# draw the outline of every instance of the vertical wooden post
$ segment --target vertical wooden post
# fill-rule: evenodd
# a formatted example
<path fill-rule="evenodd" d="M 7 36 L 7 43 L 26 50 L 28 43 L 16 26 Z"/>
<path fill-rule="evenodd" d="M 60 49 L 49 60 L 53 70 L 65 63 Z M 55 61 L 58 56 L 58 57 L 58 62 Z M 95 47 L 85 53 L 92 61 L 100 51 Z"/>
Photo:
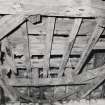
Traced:
<path fill-rule="evenodd" d="M 29 42 L 29 38 L 27 30 L 27 23 L 25 23 L 21 26 L 22 28 L 22 32 L 24 40 L 24 50 L 25 62 L 27 70 L 27 72 L 31 71 L 31 67 L 30 54 L 30 49 Z"/>
<path fill-rule="evenodd" d="M 54 17 L 48 17 L 47 22 L 46 29 L 47 29 L 46 33 L 47 31 L 46 38 L 45 51 L 44 59 L 43 70 L 43 77 L 45 77 L 45 79 L 48 75 L 48 71 L 50 66 L 50 56 L 52 47 L 53 37 L 55 25 L 56 18 Z"/>

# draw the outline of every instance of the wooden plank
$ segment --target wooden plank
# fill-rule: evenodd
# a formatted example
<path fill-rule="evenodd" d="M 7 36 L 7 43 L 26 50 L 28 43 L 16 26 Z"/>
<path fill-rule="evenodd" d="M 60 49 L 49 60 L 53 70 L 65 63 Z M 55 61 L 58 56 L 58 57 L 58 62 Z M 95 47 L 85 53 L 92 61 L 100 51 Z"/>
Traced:
<path fill-rule="evenodd" d="M 58 73 L 58 77 L 61 77 L 63 73 L 66 66 L 67 62 L 69 58 L 69 54 L 70 55 L 75 41 L 77 33 L 78 33 L 82 20 L 81 18 L 79 19 L 75 19 L 74 24 L 72 28 L 72 30 L 70 34 L 69 35 L 69 40 L 68 38 L 69 42 L 70 43 L 67 43 L 66 47 L 67 45 L 67 47 L 64 54 L 63 55 L 62 61 L 59 69 L 60 72 Z"/>
<path fill-rule="evenodd" d="M 88 40 L 88 45 L 84 52 L 83 53 L 76 67 L 75 72 L 78 74 L 82 72 L 82 69 L 84 65 L 85 64 L 87 59 L 89 56 L 89 55 L 93 49 L 100 36 L 104 30 L 105 29 L 101 27 L 103 19 L 101 22 L 101 20 L 97 20 L 99 21 L 96 26 L 92 35 L 89 41 Z"/>
<path fill-rule="evenodd" d="M 22 32 L 24 40 L 24 44 L 23 42 L 24 46 L 23 52 L 24 50 L 25 63 L 27 70 L 27 76 L 28 74 L 31 75 L 31 67 L 30 54 L 30 46 L 28 32 L 26 31 L 28 31 L 27 27 L 27 23 L 25 23 L 20 27 L 22 28 Z"/>
<path fill-rule="evenodd" d="M 31 46 L 30 44 L 31 50 L 30 49 L 31 55 L 44 55 L 44 49 L 42 44 L 40 44 L 36 45 L 38 44 Z M 65 46 L 62 44 L 55 44 L 57 45 L 53 44 L 51 55 L 63 55 L 63 53 L 65 52 L 64 48 L 65 50 Z M 85 43 L 84 45 L 80 45 L 78 44 L 77 46 L 76 44 L 72 50 L 71 55 L 81 55 L 84 50 L 85 46 L 86 47 Z M 97 42 L 97 43 L 93 49 L 94 50 L 104 50 L 105 48 L 105 43 L 103 42 Z"/>
<path fill-rule="evenodd" d="M 0 0 L 0 14 L 37 14 L 48 15 L 65 16 L 75 16 L 79 17 L 84 16 L 84 17 L 91 16 L 89 17 L 94 16 L 104 16 L 105 12 L 104 8 L 102 8 L 100 4 L 99 7 L 95 7 L 95 9 L 93 3 L 91 6 L 91 2 L 86 2 L 85 4 L 85 1 L 81 0 L 69 0 L 65 1 L 61 0 L 56 1 L 56 0 L 51 1 L 47 0 L 40 1 L 38 0 L 31 0 L 31 3 L 29 0 L 15 1 L 17 0 L 12 1 L 8 0 Z M 88 0 L 91 1 L 93 0 Z M 104 4 L 103 2 L 102 4 Z"/>
<path fill-rule="evenodd" d="M 55 36 L 63 36 L 61 37 L 65 36 L 66 37 L 69 33 L 71 30 L 72 24 L 74 19 L 72 17 L 70 18 L 59 18 L 56 20 L 56 24 L 55 33 L 54 31 Z M 83 34 L 83 36 L 86 35 L 88 36 L 89 34 L 90 36 L 93 31 L 95 26 L 96 26 L 96 22 L 94 18 L 92 19 L 88 18 L 90 19 L 86 18 L 88 19 L 83 19 L 83 23 L 82 23 L 81 27 L 77 36 L 80 35 L 82 36 Z M 45 19 L 46 18 L 42 17 L 42 23 L 35 25 L 34 25 L 29 22 L 28 21 L 29 34 L 34 35 L 34 34 L 45 35 L 46 34 L 44 25 L 45 21 Z"/>
<path fill-rule="evenodd" d="M 0 41 L 2 39 L 8 34 L 21 24 L 25 21 L 25 19 L 24 15 L 8 15 L 4 16 L 4 17 L 0 19 Z"/>
<path fill-rule="evenodd" d="M 31 86 L 37 86 L 35 87 L 40 86 L 56 86 L 54 85 L 59 86 L 70 85 L 70 86 L 78 84 L 79 85 L 86 84 L 88 83 L 89 85 L 92 81 L 93 80 L 98 77 L 103 76 L 101 75 L 105 74 L 104 68 L 105 70 L 105 65 L 103 65 L 103 66 L 89 71 L 82 73 L 84 74 L 76 75 L 71 75 L 74 77 L 68 81 L 67 80 L 66 76 L 64 79 L 64 77 L 60 78 L 42 78 L 41 80 L 41 77 L 38 81 L 38 82 L 34 80 L 33 76 L 32 78 L 31 78 L 33 82 L 31 83 L 30 84 L 30 80 L 25 78 L 18 78 L 15 80 L 11 80 L 8 82 L 10 86 L 17 86 L 15 87 L 24 86 L 22 87 Z"/>
<path fill-rule="evenodd" d="M 45 51 L 44 59 L 43 72 L 43 76 L 46 77 L 47 77 L 48 70 L 49 70 L 50 61 L 50 57 L 52 46 L 53 40 L 53 36 L 55 25 L 55 21 L 56 21 L 54 17 L 48 17 L 46 28 L 47 28 L 47 33 L 46 38 Z"/>
<path fill-rule="evenodd" d="M 35 68 L 36 67 L 36 68 L 43 68 L 44 59 L 39 60 L 39 59 L 31 59 L 32 68 Z M 50 67 L 59 67 L 60 64 L 62 59 L 59 58 L 57 59 L 55 58 L 55 59 L 50 59 Z M 18 68 L 25 68 L 26 67 L 23 61 L 21 59 L 17 59 L 15 60 L 16 61 L 16 65 Z M 71 67 L 71 64 L 69 63 L 71 61 L 73 64 L 76 64 L 78 62 L 78 58 L 75 58 L 75 59 L 71 58 L 69 60 L 67 64 L 66 67 L 70 68 Z M 90 63 L 92 63 L 91 61 Z M 19 62 L 21 62 L 19 63 Z M 71 60 L 70 60 L 71 59 Z M 21 63 L 21 64 L 20 64 Z M 59 72 L 59 71 L 58 72 Z"/>
<path fill-rule="evenodd" d="M 68 83 L 65 78 L 47 78 L 39 79 L 38 82 L 34 80 L 32 81 L 34 82 L 30 83 L 30 80 L 25 78 L 21 79 L 23 78 L 17 78 L 15 81 L 11 80 L 7 83 L 11 86 L 14 86 L 19 87 L 20 86 L 25 87 L 29 86 L 27 87 L 33 86 L 37 86 L 35 87 L 40 86 L 48 86 L 59 85 L 68 84 Z"/>

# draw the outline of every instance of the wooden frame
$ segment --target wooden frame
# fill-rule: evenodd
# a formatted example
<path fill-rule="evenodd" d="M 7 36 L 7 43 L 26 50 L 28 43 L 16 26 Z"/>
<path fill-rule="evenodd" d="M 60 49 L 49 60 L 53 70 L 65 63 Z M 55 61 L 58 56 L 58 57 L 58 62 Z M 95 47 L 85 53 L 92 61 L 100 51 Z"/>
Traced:
<path fill-rule="evenodd" d="M 38 86 L 53 86 L 75 85 L 86 85 L 86 87 L 88 82 L 90 84 L 89 89 L 90 90 L 86 90 L 87 92 L 83 97 L 87 96 L 90 93 L 95 89 L 100 86 L 101 82 L 102 84 L 105 79 L 104 78 L 104 72 L 103 70 L 105 67 L 101 68 L 98 69 L 98 71 L 96 70 L 98 72 L 100 70 L 102 70 L 100 74 L 101 75 L 100 77 L 98 73 L 95 74 L 97 75 L 93 76 L 90 74 L 91 76 L 91 78 L 85 77 L 86 76 L 84 75 L 89 75 L 89 72 L 85 72 L 84 74 L 79 74 L 82 72 L 82 68 L 84 65 L 89 55 L 96 44 L 100 36 L 104 30 L 104 26 L 103 22 L 104 20 L 99 19 L 99 20 L 90 40 L 89 41 L 88 46 L 84 52 L 83 51 L 82 57 L 81 57 L 79 62 L 78 63 L 75 71 L 78 72 L 76 73 L 81 75 L 74 75 L 74 80 L 69 81 L 66 81 L 66 78 L 60 78 L 61 77 L 63 73 L 69 57 L 69 55 L 71 52 L 76 36 L 79 30 L 80 24 L 81 26 L 82 19 L 80 18 L 76 19 L 74 23 L 73 28 L 70 34 L 70 37 L 68 46 L 66 51 L 63 57 L 63 59 L 60 67 L 60 71 L 58 77 L 58 78 L 54 79 L 46 78 L 48 77 L 48 73 L 50 62 L 50 57 L 52 46 L 53 38 L 53 34 L 55 26 L 56 19 L 54 18 L 56 17 L 49 17 L 47 23 L 48 21 L 47 28 L 46 45 L 45 56 L 44 60 L 45 62 L 43 66 L 44 74 L 45 79 L 41 79 L 36 83 L 32 83 L 34 84 L 28 83 L 31 82 L 26 79 L 21 80 L 24 84 L 18 82 L 20 82 L 17 78 L 17 81 L 13 82 L 10 81 L 10 84 L 4 84 L 6 82 L 1 80 L 1 85 L 5 90 L 8 94 L 10 94 L 11 99 L 16 100 L 19 94 L 18 95 L 14 94 L 11 93 L 12 89 L 14 89 L 10 87 L 12 86 L 16 87 L 27 86 L 25 87 Z M 4 16 L 0 21 L 1 21 L 0 30 L 1 35 L 0 38 L 1 40 L 11 33 L 12 32 L 20 25 L 26 20 L 26 17 L 22 15 L 6 15 L 8 16 Z M 27 51 L 26 56 L 29 62 L 30 62 L 30 56 L 28 53 L 28 48 L 27 46 L 26 53 Z M 29 69 L 31 69 L 31 66 L 29 65 L 26 67 Z M 91 83 L 92 84 L 95 83 L 95 84 L 96 85 L 91 87 Z M 86 80 L 85 82 L 81 80 L 84 80 L 84 77 Z M 88 81 L 88 79 L 93 79 L 90 81 Z M 75 79 L 76 81 L 76 82 L 74 81 Z M 7 85 L 11 85 L 9 86 Z"/>

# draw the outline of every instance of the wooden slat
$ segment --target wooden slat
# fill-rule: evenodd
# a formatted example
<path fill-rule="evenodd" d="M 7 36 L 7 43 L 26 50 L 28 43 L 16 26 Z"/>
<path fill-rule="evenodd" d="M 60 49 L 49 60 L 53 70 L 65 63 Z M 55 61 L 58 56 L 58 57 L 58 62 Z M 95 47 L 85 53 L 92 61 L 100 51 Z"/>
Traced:
<path fill-rule="evenodd" d="M 82 55 L 77 65 L 75 70 L 77 73 L 77 74 L 82 72 L 82 69 L 84 65 L 85 64 L 87 59 L 89 56 L 89 55 L 93 49 L 100 36 L 104 30 L 105 29 L 100 26 L 104 23 L 102 21 L 104 20 L 101 21 L 100 19 L 96 26 L 92 35 L 89 41 L 88 40 L 88 45 Z"/>
<path fill-rule="evenodd" d="M 55 18 L 53 17 L 48 17 L 47 22 L 46 28 L 47 28 L 46 42 L 45 47 L 45 52 L 44 59 L 43 72 L 43 76 L 46 77 L 47 77 L 47 74 L 49 69 L 50 61 L 50 57 L 52 46 L 53 40 L 53 36 L 55 24 Z"/>
<path fill-rule="evenodd" d="M 34 46 L 33 44 L 33 48 L 30 44 L 31 51 L 30 49 L 31 55 L 44 55 L 44 50 L 43 45 L 39 44 Z M 55 45 L 53 44 L 51 55 L 63 55 L 64 51 L 65 53 L 64 46 L 63 44 L 59 44 Z M 76 44 L 72 50 L 71 55 L 76 55 L 74 56 L 78 55 L 81 55 L 84 50 L 85 46 L 86 47 L 85 43 L 84 45 L 80 45 L 78 44 L 77 46 Z M 105 48 L 105 43 L 103 42 L 97 42 L 94 48 L 92 49 L 95 50 L 104 50 Z"/>
<path fill-rule="evenodd" d="M 47 86 L 60 85 L 68 84 L 68 81 L 67 83 L 66 78 L 43 78 L 38 80 L 38 82 L 34 80 L 32 81 L 34 82 L 30 83 L 30 80 L 25 78 L 17 78 L 17 80 L 15 81 L 12 80 L 7 83 L 11 86 L 16 86 L 17 87 L 21 86 L 25 87 L 30 86 Z"/>
<path fill-rule="evenodd" d="M 61 18 L 57 19 L 56 24 L 55 32 L 54 33 L 56 37 L 56 35 L 59 36 L 63 36 L 61 37 L 65 36 L 66 37 L 69 33 L 71 30 L 73 20 L 71 16 L 71 18 L 67 18 L 59 19 Z M 84 19 L 81 27 L 79 32 L 77 36 L 79 35 L 83 36 L 82 35 L 84 36 L 85 35 L 90 35 L 93 31 L 94 28 L 96 24 L 94 17 L 93 19 Z M 45 22 L 43 17 L 42 19 L 42 23 L 35 25 L 34 25 L 29 22 L 28 21 L 29 33 L 30 34 L 32 35 L 33 34 L 45 35 L 46 34 L 44 24 Z"/>
<path fill-rule="evenodd" d="M 23 52 L 24 50 L 25 63 L 27 69 L 27 73 L 30 73 L 31 71 L 31 67 L 30 54 L 30 47 L 29 38 L 27 32 L 28 34 L 27 30 L 28 32 L 27 27 L 27 23 L 25 23 L 21 26 L 22 28 L 22 32 L 24 40 L 24 47 Z"/>
<path fill-rule="evenodd" d="M 69 58 L 69 56 L 71 53 L 75 40 L 75 39 L 80 27 L 82 19 L 80 17 L 79 19 L 75 19 L 74 24 L 72 28 L 72 30 L 70 34 L 69 35 L 69 40 L 68 38 L 69 42 L 70 43 L 67 43 L 66 47 L 67 45 L 67 47 L 64 54 L 63 55 L 62 61 L 59 69 L 60 72 L 58 73 L 58 77 L 61 77 L 63 73 L 66 66 L 67 62 Z"/>
<path fill-rule="evenodd" d="M 8 15 L 4 16 L 4 17 L 0 19 L 0 40 L 6 36 L 8 34 L 22 23 L 26 20 L 25 19 L 24 15 Z"/>

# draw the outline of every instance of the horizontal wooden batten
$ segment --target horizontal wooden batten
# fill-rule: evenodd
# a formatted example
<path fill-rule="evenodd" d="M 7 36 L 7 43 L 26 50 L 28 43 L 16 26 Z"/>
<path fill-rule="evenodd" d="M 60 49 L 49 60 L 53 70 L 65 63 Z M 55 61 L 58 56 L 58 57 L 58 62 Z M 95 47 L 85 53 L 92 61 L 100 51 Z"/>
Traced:
<path fill-rule="evenodd" d="M 84 72 L 84 73 L 77 76 L 78 75 L 74 75 L 74 77 L 72 74 L 72 78 L 69 80 L 68 81 L 66 77 L 58 78 L 42 78 L 41 80 L 41 78 L 37 80 L 36 81 L 31 78 L 27 78 L 29 79 L 23 78 L 17 78 L 15 81 L 15 78 L 13 82 L 13 80 L 11 80 L 7 83 L 9 83 L 9 85 L 18 87 L 19 86 L 25 87 L 26 86 L 49 86 L 60 85 L 58 86 L 65 85 L 72 85 L 70 86 L 75 85 L 83 85 L 87 83 L 91 83 L 93 79 L 98 77 L 100 78 L 103 74 L 104 76 L 105 70 L 104 72 L 105 66 L 104 64 L 102 67 L 97 68 L 90 71 Z M 30 83 L 30 79 L 33 81 Z"/>
<path fill-rule="evenodd" d="M 67 34 L 68 36 L 72 28 L 71 27 L 73 23 L 74 19 L 76 19 L 76 18 L 70 17 L 72 18 L 57 18 L 56 23 L 54 34 L 54 36 L 59 36 L 64 37 L 62 36 L 67 37 Z M 91 34 L 93 31 L 96 24 L 95 17 L 94 19 L 90 19 L 86 18 L 88 19 L 82 18 L 83 20 L 83 22 L 79 31 L 78 35 L 91 35 Z M 34 34 L 45 35 L 46 35 L 46 31 L 44 30 L 46 30 L 44 26 L 45 26 L 46 22 L 45 23 L 47 16 L 46 18 L 42 17 L 42 22 L 38 24 L 34 25 L 29 22 L 28 21 L 29 34 L 34 36 Z M 77 18 L 77 20 L 78 19 L 80 18 Z"/>
<path fill-rule="evenodd" d="M 31 51 L 31 55 L 44 55 L 44 48 L 41 48 L 45 46 L 44 45 L 38 44 L 39 45 L 35 45 L 32 47 L 31 45 L 30 53 Z M 62 55 L 64 53 L 65 49 L 63 48 L 66 46 L 59 44 L 57 46 L 55 45 L 54 44 L 51 52 L 51 55 Z M 76 45 L 75 45 L 71 53 L 71 55 L 81 55 L 84 50 L 85 46 L 86 47 L 85 43 L 84 45 L 78 45 L 80 44 Z M 103 50 L 104 51 L 105 50 L 105 46 L 104 42 L 98 42 L 94 48 L 92 49 L 95 50 Z M 23 54 L 18 52 L 18 51 L 15 51 L 14 54 L 16 53 L 18 55 L 19 53 L 19 55 Z"/>

